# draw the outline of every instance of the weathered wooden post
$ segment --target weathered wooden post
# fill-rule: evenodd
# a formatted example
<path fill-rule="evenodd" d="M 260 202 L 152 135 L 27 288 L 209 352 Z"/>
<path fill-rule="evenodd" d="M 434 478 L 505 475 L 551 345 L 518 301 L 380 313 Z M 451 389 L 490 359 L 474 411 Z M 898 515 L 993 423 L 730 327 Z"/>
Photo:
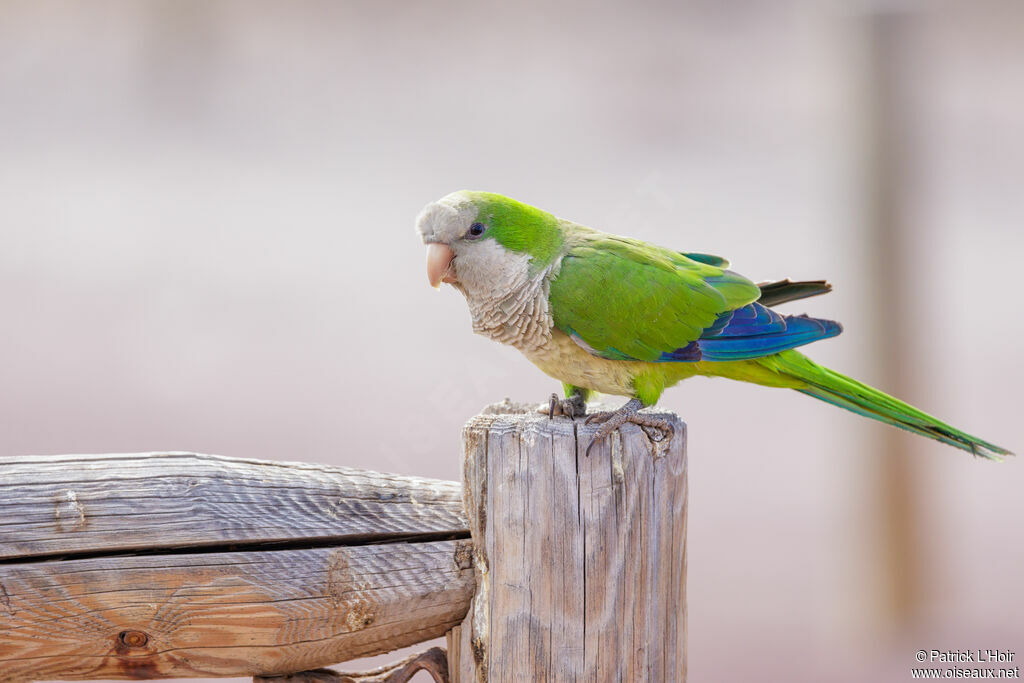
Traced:
<path fill-rule="evenodd" d="M 562 418 L 552 420 L 508 403 L 491 407 L 464 428 L 464 493 L 475 550 L 476 594 L 464 622 L 449 634 L 449 667 L 453 681 L 558 680 L 616 680 L 685 681 L 686 668 L 685 535 L 686 527 L 686 476 L 685 427 L 675 414 L 660 414 L 676 427 L 670 444 L 656 444 L 639 428 L 628 424 L 584 456 L 596 427 Z"/>
<path fill-rule="evenodd" d="M 596 428 L 563 418 L 553 420 L 505 403 L 471 420 L 464 430 L 464 483 L 448 482 L 308 464 L 249 460 L 183 453 L 0 458 L 0 682 L 252 675 L 257 683 L 406 681 L 420 669 L 438 680 L 626 680 L 683 681 L 685 677 L 685 428 L 675 415 L 662 415 L 676 427 L 672 442 L 653 443 L 638 427 L 628 425 L 584 455 Z M 436 648 L 371 672 L 345 674 L 320 667 L 421 642 L 448 632 L 449 652 Z"/>

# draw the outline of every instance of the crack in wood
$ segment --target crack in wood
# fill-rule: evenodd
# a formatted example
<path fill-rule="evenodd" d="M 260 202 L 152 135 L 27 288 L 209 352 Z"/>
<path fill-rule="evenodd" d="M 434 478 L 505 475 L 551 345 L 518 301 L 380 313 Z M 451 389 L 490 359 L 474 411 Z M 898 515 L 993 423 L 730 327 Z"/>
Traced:
<path fill-rule="evenodd" d="M 11 604 L 11 600 L 6 588 L 2 582 L 0 582 L 0 603 L 3 607 L 5 612 L 10 616 L 14 616 L 15 612 Z"/>
<path fill-rule="evenodd" d="M 321 537 L 312 539 L 262 540 L 226 543 L 194 544 L 130 550 L 93 550 L 26 555 L 0 558 L 0 565 L 24 564 L 28 563 L 118 557 L 180 555 L 199 553 L 208 554 L 286 550 L 308 550 L 324 548 L 399 543 L 415 544 L 451 540 L 463 540 L 471 538 L 467 529 L 447 532 L 393 533 L 379 533 Z"/>

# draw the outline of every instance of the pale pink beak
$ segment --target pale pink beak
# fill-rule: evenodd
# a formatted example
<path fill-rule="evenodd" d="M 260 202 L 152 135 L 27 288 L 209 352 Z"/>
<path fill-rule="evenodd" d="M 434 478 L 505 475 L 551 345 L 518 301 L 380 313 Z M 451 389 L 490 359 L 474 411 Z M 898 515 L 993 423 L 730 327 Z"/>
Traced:
<path fill-rule="evenodd" d="M 440 287 L 441 282 L 453 283 L 457 281 L 452 268 L 452 262 L 455 257 L 453 250 L 446 244 L 433 242 L 427 245 L 427 274 L 430 285 L 436 289 Z"/>

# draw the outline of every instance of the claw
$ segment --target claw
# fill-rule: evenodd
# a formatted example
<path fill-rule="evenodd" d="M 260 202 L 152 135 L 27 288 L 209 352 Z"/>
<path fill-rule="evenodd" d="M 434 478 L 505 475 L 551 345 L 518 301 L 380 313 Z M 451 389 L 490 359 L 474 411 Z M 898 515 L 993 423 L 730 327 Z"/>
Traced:
<path fill-rule="evenodd" d="M 546 408 L 542 403 L 538 408 L 538 412 L 548 415 L 549 419 L 553 419 L 556 414 L 566 416 L 572 419 L 585 415 L 586 411 L 586 404 L 581 394 L 576 394 L 564 399 L 559 399 L 557 394 L 553 393 L 550 397 Z"/>
<path fill-rule="evenodd" d="M 671 439 L 674 435 L 674 430 L 671 424 L 663 419 L 637 413 L 643 405 L 638 399 L 633 398 L 615 412 L 606 412 L 594 413 L 585 420 L 585 424 L 602 423 L 585 452 L 585 456 L 589 457 L 591 450 L 595 444 L 611 435 L 617 429 L 627 422 L 637 424 L 653 442 L 660 442 Z"/>

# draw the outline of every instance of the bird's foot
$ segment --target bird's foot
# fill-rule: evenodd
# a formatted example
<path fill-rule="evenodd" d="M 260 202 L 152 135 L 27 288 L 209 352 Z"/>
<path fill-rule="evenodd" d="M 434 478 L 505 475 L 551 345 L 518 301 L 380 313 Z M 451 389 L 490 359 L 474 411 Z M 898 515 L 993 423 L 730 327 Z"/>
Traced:
<path fill-rule="evenodd" d="M 562 416 L 566 416 L 572 419 L 578 417 L 583 417 L 586 413 L 586 403 L 582 394 L 576 393 L 567 398 L 559 399 L 557 394 L 552 393 L 547 406 L 541 405 L 538 411 L 542 413 L 547 413 L 550 419 L 557 415 Z"/>
<path fill-rule="evenodd" d="M 624 424 L 631 423 L 640 426 L 651 441 L 656 442 L 670 441 L 675 432 L 668 420 L 638 413 L 643 403 L 638 399 L 634 398 L 615 411 L 598 412 L 591 415 L 585 420 L 585 424 L 597 423 L 601 425 L 587 448 L 585 455 L 589 456 L 591 450 L 596 443 L 603 440 Z"/>

